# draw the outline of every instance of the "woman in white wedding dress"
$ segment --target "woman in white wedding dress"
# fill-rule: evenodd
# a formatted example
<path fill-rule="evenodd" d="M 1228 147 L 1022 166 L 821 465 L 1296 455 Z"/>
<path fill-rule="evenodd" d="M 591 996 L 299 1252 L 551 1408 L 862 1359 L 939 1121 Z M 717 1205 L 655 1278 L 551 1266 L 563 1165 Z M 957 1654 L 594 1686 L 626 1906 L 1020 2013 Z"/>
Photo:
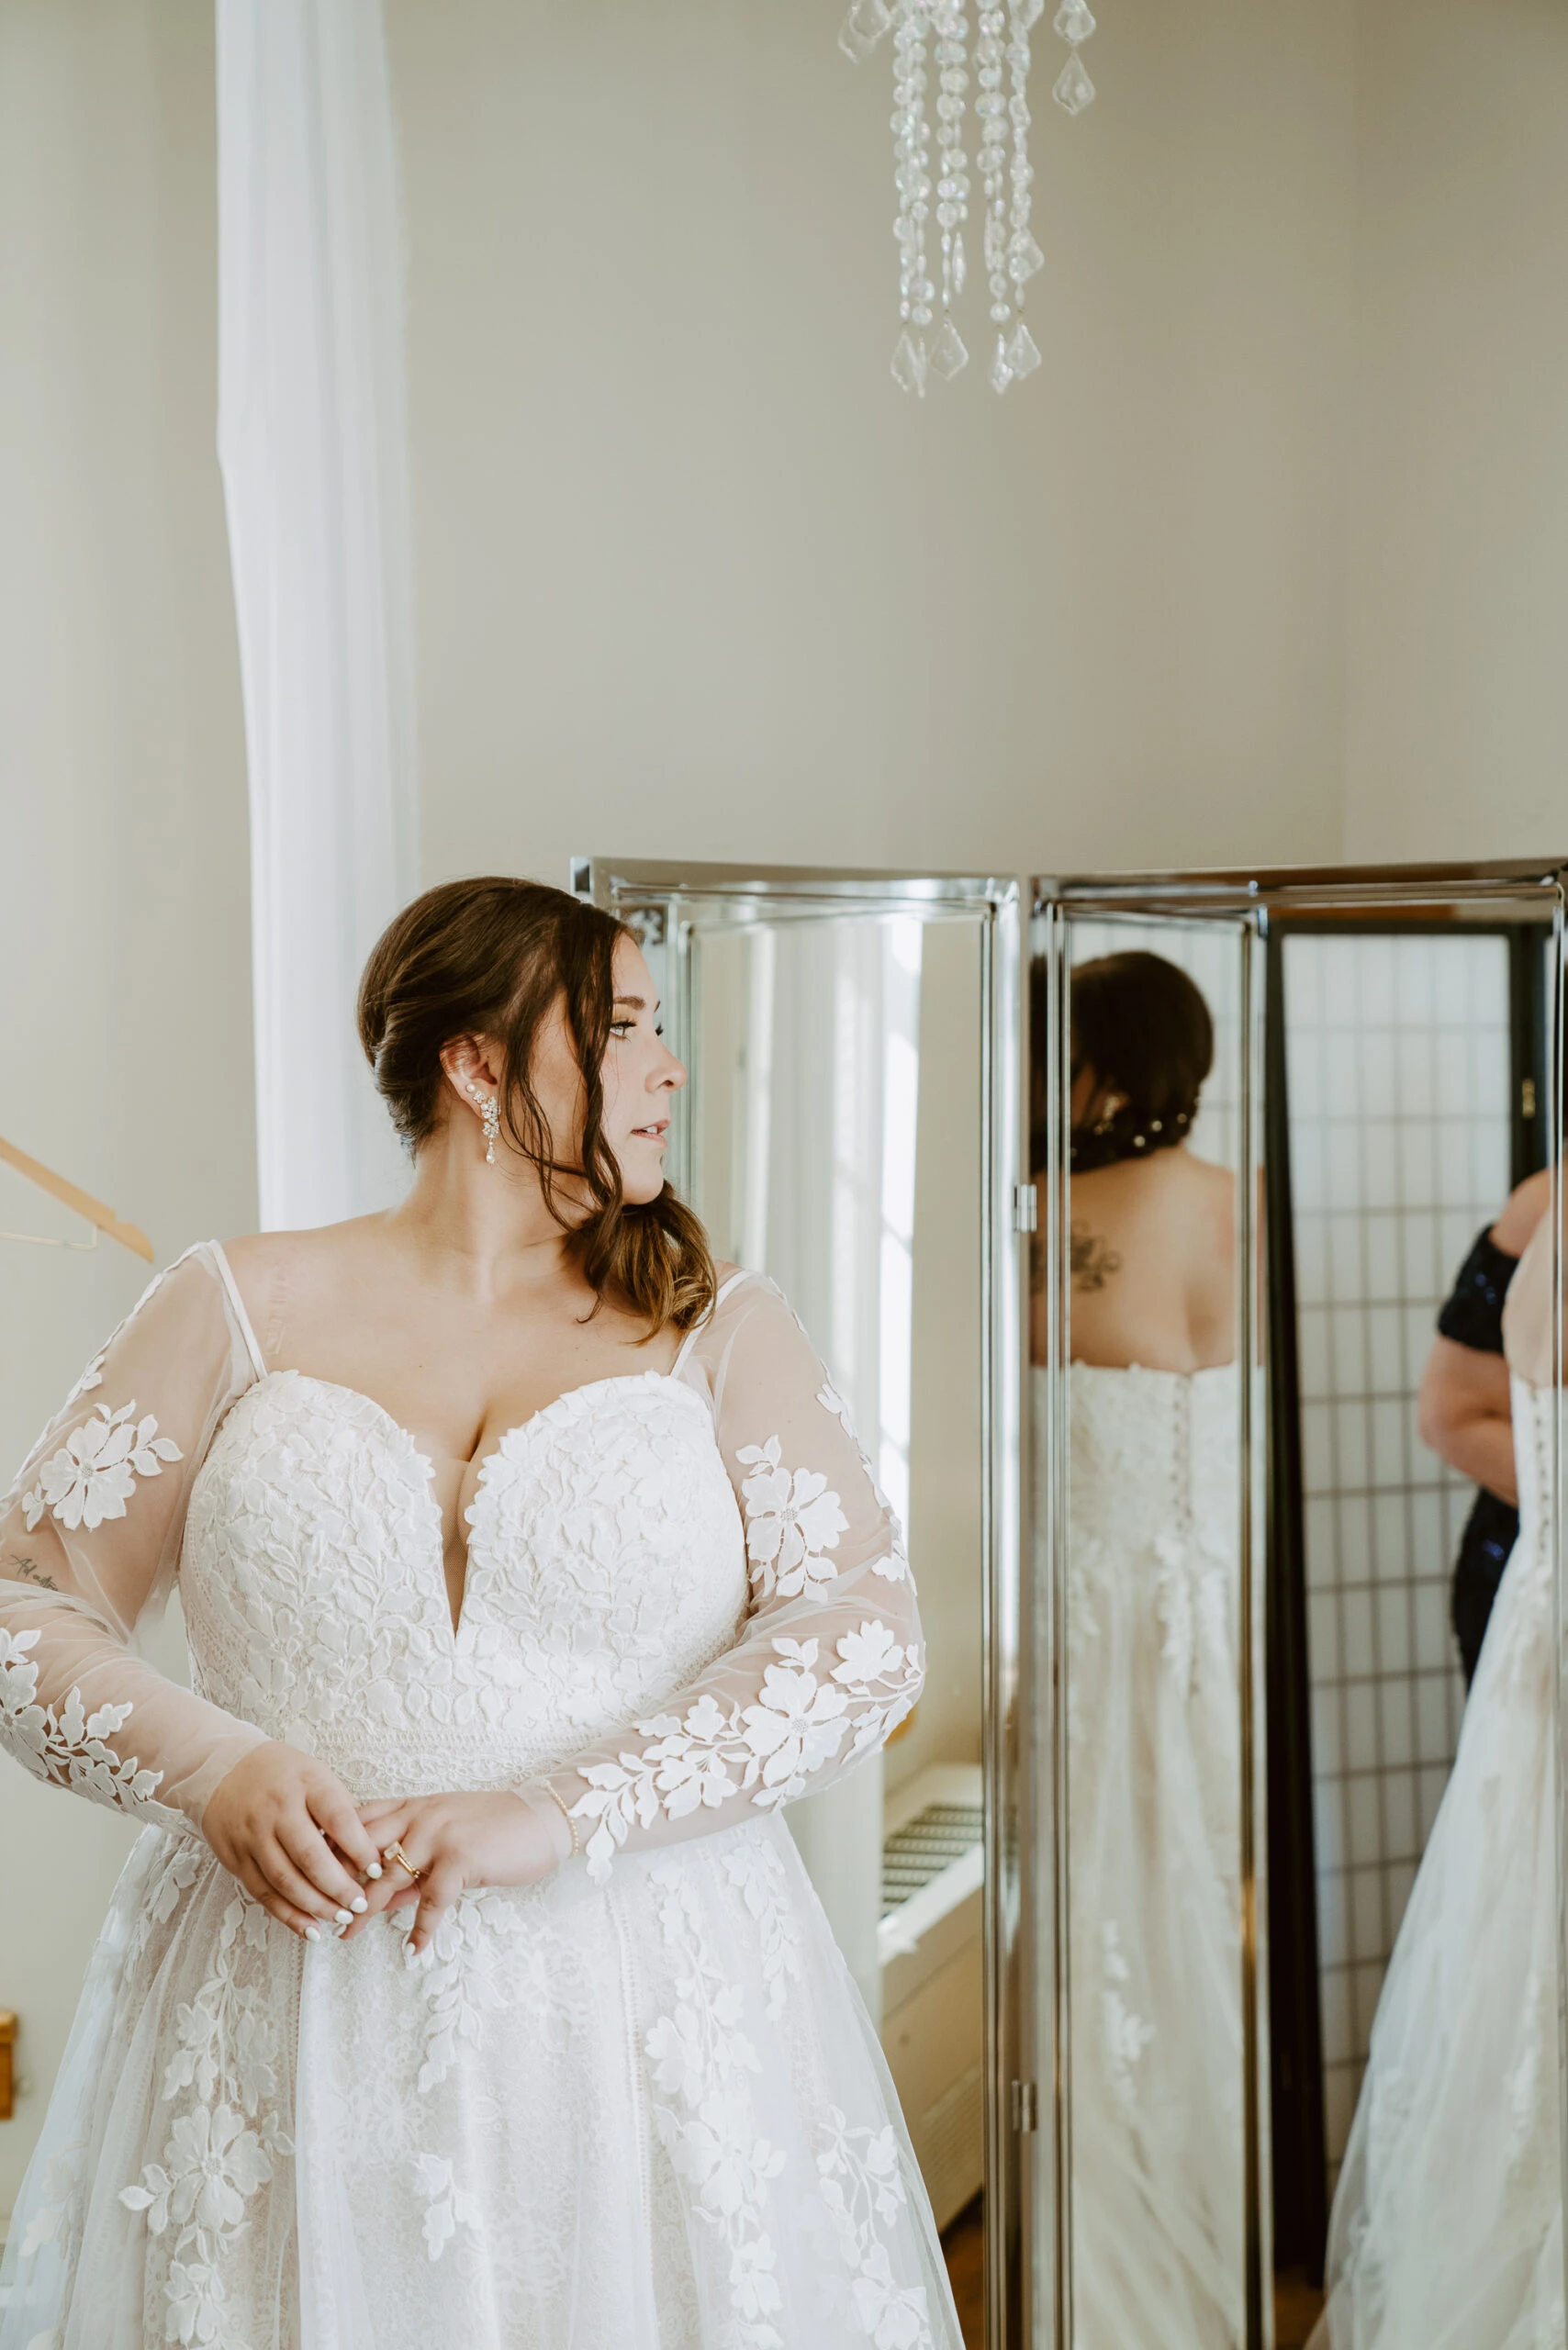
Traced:
<path fill-rule="evenodd" d="M 1073 2350 L 1231 2350 L 1243 2340 L 1243 2183 L 1238 1695 L 1236 1613 L 1239 1513 L 1234 1181 L 1186 1144 L 1214 1048 L 1208 1008 L 1191 979 L 1163 957 L 1133 952 L 1082 965 L 1072 974 L 1073 1132 L 1070 1202 L 1070 1465 L 1067 1664 Z M 1046 1373 L 1036 1371 L 1036 1413 L 1049 1408 Z"/>
<path fill-rule="evenodd" d="M 1510 1283 L 1503 1315 L 1521 1522 L 1503 1573 L 1464 1711 L 1453 1766 L 1406 1906 L 1374 2020 L 1366 2070 L 1329 2224 L 1327 2306 L 1312 2350 L 1561 2350 L 1565 2337 L 1558 2028 L 1559 1894 L 1551 1483 L 1555 1412 L 1551 1215 L 1539 1223 Z"/>
<path fill-rule="evenodd" d="M 929 2210 L 875 2038 L 778 1813 L 881 1742 L 921 1686 L 919 1631 L 901 1538 L 811 1345 L 768 1281 L 711 1266 L 700 1227 L 663 1184 L 669 1095 L 685 1075 L 659 1040 L 650 979 L 633 941 L 605 915 L 536 884 L 490 879 L 431 890 L 395 922 L 366 968 L 360 1030 L 416 1169 L 402 1207 L 328 1230 L 197 1246 L 158 1279 L 49 1427 L 0 1516 L 0 1738 L 35 1774 L 146 1821 L 115 1895 L 10 2235 L 0 2297 L 0 2350 L 423 2350 L 442 2340 L 480 2350 L 958 2350 L 959 2334 Z M 176 1687 L 139 1658 L 138 1639 L 178 1581 L 194 1687 Z"/>

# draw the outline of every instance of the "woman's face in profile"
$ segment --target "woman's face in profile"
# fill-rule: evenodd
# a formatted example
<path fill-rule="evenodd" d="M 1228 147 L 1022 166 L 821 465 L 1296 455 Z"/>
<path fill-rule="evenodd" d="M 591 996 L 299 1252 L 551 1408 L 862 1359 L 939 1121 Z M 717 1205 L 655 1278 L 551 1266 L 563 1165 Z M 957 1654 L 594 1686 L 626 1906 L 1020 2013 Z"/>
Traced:
<path fill-rule="evenodd" d="M 633 939 L 624 934 L 617 941 L 612 966 L 613 1003 L 610 1036 L 600 1071 L 603 1136 L 620 1170 L 624 1200 L 633 1206 L 652 1203 L 663 1191 L 672 1096 L 686 1081 L 686 1069 L 666 1047 L 660 1033 L 658 1000 L 644 957 Z M 541 1030 L 533 1058 L 532 1085 L 553 1136 L 571 1136 L 571 1148 L 560 1155 L 579 1162 L 583 1109 L 581 1077 L 564 1008 L 560 1004 Z"/>

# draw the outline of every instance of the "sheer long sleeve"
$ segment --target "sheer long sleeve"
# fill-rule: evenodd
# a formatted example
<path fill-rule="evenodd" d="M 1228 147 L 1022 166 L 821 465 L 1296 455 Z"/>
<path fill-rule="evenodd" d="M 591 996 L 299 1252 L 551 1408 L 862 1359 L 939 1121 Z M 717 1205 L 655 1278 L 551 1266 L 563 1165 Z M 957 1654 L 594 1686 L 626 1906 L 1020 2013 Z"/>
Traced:
<path fill-rule="evenodd" d="M 752 1604 L 738 1641 L 662 1712 L 578 1754 L 536 1785 L 579 1825 L 590 1875 L 602 1880 L 615 1853 L 709 1833 L 827 1785 L 884 1740 L 912 1707 L 924 1678 L 918 1617 L 900 1529 L 812 1347 L 776 1287 L 754 1277 L 722 1303 L 694 1349 L 689 1371 L 708 1382 L 716 1436 L 745 1527 Z"/>
<path fill-rule="evenodd" d="M 220 1778 L 263 1734 L 169 1680 L 136 1651 L 162 1610 L 176 1574 L 190 1488 L 222 1413 L 255 1375 L 217 1259 L 199 1247 L 161 1276 L 83 1376 L 0 1505 L 0 1742 L 36 1776 L 177 1832 L 199 1828 L 203 1807 Z"/>

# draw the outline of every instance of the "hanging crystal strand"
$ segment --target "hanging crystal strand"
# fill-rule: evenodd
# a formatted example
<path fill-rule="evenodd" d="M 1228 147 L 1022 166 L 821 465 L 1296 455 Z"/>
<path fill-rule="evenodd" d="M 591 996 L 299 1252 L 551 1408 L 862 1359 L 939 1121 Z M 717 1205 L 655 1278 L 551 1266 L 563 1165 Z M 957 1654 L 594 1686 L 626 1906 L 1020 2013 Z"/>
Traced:
<path fill-rule="evenodd" d="M 1007 123 L 1003 92 L 1005 8 L 981 0 L 978 19 L 975 58 L 978 90 L 975 111 L 980 124 L 977 163 L 984 201 L 983 256 L 991 298 L 991 321 L 997 330 L 996 352 L 989 379 L 999 393 L 1010 379 L 1005 362 L 1005 330 L 1012 318 L 1011 285 L 1007 264 L 1007 224 L 1005 185 Z"/>
<path fill-rule="evenodd" d="M 969 182 L 962 129 L 968 87 L 966 17 L 961 5 L 942 5 L 934 11 L 939 89 L 936 104 L 938 162 L 936 218 L 941 233 L 941 277 L 942 324 L 929 352 L 929 368 L 940 376 L 951 379 L 968 362 L 969 355 L 951 316 L 953 299 L 963 288 L 966 268 L 962 229 L 968 216 Z"/>
<path fill-rule="evenodd" d="M 932 193 L 928 151 L 931 132 L 925 113 L 925 43 L 930 27 L 930 12 L 924 0 L 900 0 L 894 15 L 894 111 L 892 117 L 899 214 L 893 229 L 900 247 L 901 317 L 904 323 L 891 360 L 891 373 L 902 387 L 924 397 L 929 361 L 924 330 L 931 325 L 935 287 L 926 273 L 925 231 Z"/>
<path fill-rule="evenodd" d="M 997 86 L 994 110 L 987 117 L 987 131 L 996 133 L 986 163 L 988 263 L 992 294 L 991 317 L 999 330 L 989 380 L 998 394 L 1041 365 L 1041 355 L 1023 318 L 1025 283 L 1042 265 L 1044 257 L 1030 228 L 1033 170 L 1028 158 L 1028 131 L 1032 123 L 1026 92 L 1030 62 L 1029 33 L 1043 12 L 1044 0 L 1010 0 L 1006 58 L 1012 95 L 1003 103 Z M 1011 197 L 1003 211 L 1002 172 L 1007 122 L 1012 129 Z"/>
<path fill-rule="evenodd" d="M 859 62 L 871 52 L 890 27 L 893 17 L 884 0 L 853 0 L 839 34 L 839 47 L 853 62 Z"/>
<path fill-rule="evenodd" d="M 1054 30 L 1070 49 L 1069 60 L 1053 86 L 1053 97 L 1072 117 L 1080 113 L 1095 101 L 1096 90 L 1079 55 L 1080 46 L 1093 35 L 1097 22 L 1085 0 L 1064 0 L 1054 18 Z"/>

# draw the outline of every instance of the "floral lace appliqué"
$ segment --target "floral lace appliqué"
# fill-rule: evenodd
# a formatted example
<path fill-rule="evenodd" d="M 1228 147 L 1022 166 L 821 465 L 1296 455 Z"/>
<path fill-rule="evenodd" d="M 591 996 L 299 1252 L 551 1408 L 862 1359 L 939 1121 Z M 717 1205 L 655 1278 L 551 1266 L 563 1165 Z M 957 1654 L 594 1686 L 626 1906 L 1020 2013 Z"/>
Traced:
<path fill-rule="evenodd" d="M 762 1446 L 750 1445 L 738 1449 L 735 1460 L 751 1470 L 741 1487 L 746 1522 L 746 1544 L 753 1587 L 759 1598 L 791 1598 L 822 1590 L 835 1578 L 837 1569 L 826 1553 L 834 1549 L 848 1524 L 836 1494 L 820 1472 L 782 1467 L 780 1440 L 774 1435 Z"/>
<path fill-rule="evenodd" d="M 786 2010 L 790 1984 L 802 1979 L 801 1926 L 778 1852 L 761 1836 L 748 1835 L 738 1838 L 723 1851 L 722 1864 L 729 1882 L 740 1890 L 749 1914 L 758 1925 L 768 2020 L 777 2021 Z"/>
<path fill-rule="evenodd" d="M 1540 2165 L 1541 2150 L 1551 2146 L 1554 2136 L 1557 2075 L 1551 2049 L 1554 1995 L 1549 1995 L 1538 1968 L 1531 1968 L 1526 1981 L 1520 2015 L 1518 2053 L 1504 2084 L 1509 2123 L 1505 2156 L 1510 2181 L 1522 2184 L 1525 2173 Z"/>
<path fill-rule="evenodd" d="M 717 2242 L 733 2321 L 723 2338 L 735 2350 L 784 2350 L 784 2339 L 771 2321 L 782 2307 L 773 2244 L 764 2224 L 770 2183 L 784 2170 L 786 2156 L 758 2134 L 747 2079 L 762 2069 L 756 2053 L 739 2027 L 743 1996 L 737 1985 L 727 1982 L 703 1933 L 700 1912 L 690 1887 L 667 1863 L 660 1865 L 660 1925 L 666 1944 L 680 1960 L 679 1991 L 673 2011 L 654 2023 L 644 2042 L 655 2086 L 666 2101 L 654 2108 L 655 2126 L 678 2174 L 695 2193 L 697 2210 Z"/>
<path fill-rule="evenodd" d="M 821 2207 L 847 2277 L 845 2295 L 861 2331 L 877 2350 L 931 2350 L 928 2302 L 924 2287 L 900 2285 L 878 2226 L 896 2223 L 907 2200 L 892 2126 L 852 2128 L 838 2107 L 828 2108 L 816 2156 Z"/>
<path fill-rule="evenodd" d="M 28 2261 L 42 2249 L 62 2240 L 81 2190 L 87 2144 L 85 2139 L 77 2139 L 49 2160 L 45 2173 L 45 2200 L 34 2212 L 18 2247 L 19 2260 Z"/>
<path fill-rule="evenodd" d="M 1124 2112 L 1130 2112 L 1137 2100 L 1135 2068 L 1155 2036 L 1154 2026 L 1136 2013 L 1126 2002 L 1121 1987 L 1130 1980 L 1130 1970 L 1120 1945 L 1119 1930 L 1114 1920 L 1106 1920 L 1102 1928 L 1103 1966 L 1102 2007 L 1107 2065 L 1114 2091 Z"/>
<path fill-rule="evenodd" d="M 224 1911 L 213 1971 L 194 1999 L 178 2009 L 175 2050 L 165 2070 L 161 2096 L 170 2103 L 189 2088 L 196 2099 L 173 2120 L 161 2161 L 144 2165 L 139 2182 L 119 2190 L 119 2201 L 143 2215 L 153 2238 L 173 2237 L 163 2285 L 166 2340 L 183 2344 L 228 2344 L 235 2336 L 229 2318 L 225 2270 L 246 2221 L 249 2200 L 274 2177 L 274 2163 L 293 2151 L 268 2102 L 276 2093 L 280 2053 L 277 2025 L 267 2014 L 263 1991 L 235 1980 L 241 1953 L 263 1949 L 270 1920 L 259 1905 L 238 1894 Z"/>
<path fill-rule="evenodd" d="M 838 1421 L 856 1449 L 876 1501 L 889 1525 L 890 1551 L 886 1558 L 872 1561 L 873 1572 L 890 1581 L 902 1581 L 910 1571 L 901 1527 L 890 1503 L 875 1474 L 874 1468 L 852 1422 L 846 1403 L 829 1381 L 824 1381 L 817 1393 L 816 1401 Z"/>
<path fill-rule="evenodd" d="M 510 2004 L 510 1952 L 506 1945 L 522 1934 L 522 1922 L 516 1909 L 505 1897 L 487 1899 L 482 1891 L 465 1897 L 443 1914 L 424 1951 L 407 1959 L 409 1968 L 422 1976 L 426 2010 L 425 2042 L 416 2089 L 422 2097 L 445 2078 L 457 2056 L 459 2041 L 476 2051 L 481 2044 L 481 2016 L 498 2011 Z"/>
<path fill-rule="evenodd" d="M 114 1412 L 101 1404 L 95 1415 L 71 1432 L 62 1448 L 40 1464 L 38 1484 L 23 1497 L 24 1518 L 29 1531 L 36 1527 L 47 1507 L 67 1530 L 94 1529 L 106 1519 L 122 1517 L 138 1479 L 160 1475 L 162 1464 L 184 1458 L 174 1439 L 159 1435 L 157 1418 L 149 1413 L 137 1421 L 135 1400 Z"/>
<path fill-rule="evenodd" d="M 132 1704 L 103 1705 L 88 1716 L 79 1688 L 72 1687 L 62 1711 L 37 1702 L 39 1672 L 29 1653 L 41 1637 L 36 1628 L 12 1634 L 0 1627 L 0 1724 L 4 1725 L 4 1744 L 37 1777 L 87 1795 L 118 1808 L 129 1810 L 151 1800 L 163 1774 L 141 1768 L 137 1756 L 119 1757 L 106 1740 L 122 1729 L 134 1711 Z"/>
<path fill-rule="evenodd" d="M 454 2164 L 449 2158 L 423 2152 L 414 2157 L 418 2184 L 425 2200 L 423 2232 L 430 2259 L 436 2262 L 460 2226 L 476 2232 L 481 2213 L 476 2197 L 457 2186 Z"/>
<path fill-rule="evenodd" d="M 640 1752 L 625 1751 L 615 1762 L 582 1767 L 589 1790 L 570 1808 L 573 1816 L 597 1822 L 585 1848 L 588 1874 L 600 1883 L 634 1822 L 649 1827 L 662 1808 L 672 1820 L 745 1793 L 761 1808 L 774 1808 L 802 1792 L 814 1771 L 839 1753 L 847 1735 L 851 1757 L 879 1744 L 911 1709 L 924 1677 L 917 1646 L 902 1647 L 881 1621 L 869 1618 L 836 1641 L 838 1662 L 825 1678 L 818 1672 L 819 1642 L 776 1639 L 771 1645 L 780 1662 L 766 1668 L 758 1703 L 722 1705 L 710 1694 L 697 1700 L 684 1717 L 659 1715 L 635 1727 L 654 1742 Z"/>

